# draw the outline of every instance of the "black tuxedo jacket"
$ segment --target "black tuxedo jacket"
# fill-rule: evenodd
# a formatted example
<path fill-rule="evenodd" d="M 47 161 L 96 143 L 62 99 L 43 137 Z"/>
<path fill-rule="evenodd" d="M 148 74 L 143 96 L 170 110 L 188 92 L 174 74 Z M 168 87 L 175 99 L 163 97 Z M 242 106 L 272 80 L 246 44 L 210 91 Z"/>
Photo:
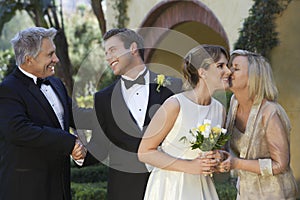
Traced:
<path fill-rule="evenodd" d="M 50 83 L 52 87 L 62 103 L 64 110 L 64 130 L 62 130 L 58 120 L 51 106 L 41 91 L 34 83 L 32 79 L 25 76 L 18 68 L 2 82 L 0 86 L 0 200 L 69 200 L 71 199 L 70 190 L 70 154 L 74 146 L 76 137 L 72 135 L 67 131 L 72 122 L 72 106 L 63 83 L 57 78 L 53 77 L 49 77 Z"/>
<path fill-rule="evenodd" d="M 113 200 L 126 199 L 135 200 L 139 200 L 143 199 L 145 189 L 149 174 L 144 163 L 139 162 L 137 155 L 138 148 L 145 129 L 156 111 L 165 100 L 172 95 L 181 91 L 182 85 L 181 79 L 171 78 L 171 85 L 164 87 L 160 87 L 160 92 L 156 91 L 157 85 L 154 81 L 154 78 L 158 75 L 150 71 L 150 86 L 148 104 L 144 125 L 144 130 L 142 131 L 139 129 L 126 104 L 122 95 L 120 79 L 107 88 L 95 94 L 95 110 L 100 126 L 97 132 L 94 132 L 88 148 L 94 157 L 88 152 L 84 165 L 88 165 L 97 162 L 94 158 L 95 156 L 98 160 L 102 160 L 108 156 L 109 160 L 108 189 L 108 199 Z"/>

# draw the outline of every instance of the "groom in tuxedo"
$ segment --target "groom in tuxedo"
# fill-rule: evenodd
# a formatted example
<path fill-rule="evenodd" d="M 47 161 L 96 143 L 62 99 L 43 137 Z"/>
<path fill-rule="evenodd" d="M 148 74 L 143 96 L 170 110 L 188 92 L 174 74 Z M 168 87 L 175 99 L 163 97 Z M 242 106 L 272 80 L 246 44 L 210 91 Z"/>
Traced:
<path fill-rule="evenodd" d="M 71 200 L 70 183 L 70 155 L 75 159 L 82 159 L 85 154 L 84 149 L 75 136 L 69 133 L 69 126 L 74 126 L 72 111 L 72 104 L 63 84 L 58 78 L 53 77 L 54 73 L 55 67 L 59 60 L 55 53 L 55 46 L 53 40 L 57 31 L 53 28 L 47 29 L 40 27 L 33 27 L 22 31 L 15 36 L 12 40 L 16 58 L 16 62 L 18 66 L 0 85 L 0 200 L 17 200 L 21 199 L 28 200 Z"/>
<path fill-rule="evenodd" d="M 111 29 L 103 36 L 104 42 L 106 59 L 115 76 L 121 76 L 113 84 L 95 94 L 95 110 L 100 127 L 98 131 L 94 133 L 88 147 L 89 151 L 84 161 L 84 165 L 88 165 L 97 162 L 95 158 L 102 160 L 107 157 L 109 162 L 108 187 L 108 200 L 122 200 L 126 199 L 135 200 L 139 200 L 143 199 L 144 194 L 149 174 L 147 166 L 139 161 L 137 155 L 138 148 L 145 129 L 150 122 L 151 118 L 162 103 L 170 96 L 181 91 L 182 85 L 181 79 L 167 77 L 162 80 L 161 84 L 157 84 L 158 75 L 149 70 L 144 63 L 144 45 L 142 37 L 133 30 L 124 28 L 120 29 Z"/>

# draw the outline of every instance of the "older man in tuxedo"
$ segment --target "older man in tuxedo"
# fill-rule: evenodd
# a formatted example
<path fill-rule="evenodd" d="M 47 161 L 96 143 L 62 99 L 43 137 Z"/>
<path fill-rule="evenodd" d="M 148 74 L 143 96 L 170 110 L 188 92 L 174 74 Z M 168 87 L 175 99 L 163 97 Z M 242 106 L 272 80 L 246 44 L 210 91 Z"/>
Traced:
<path fill-rule="evenodd" d="M 72 103 L 62 82 L 57 78 L 53 77 L 55 66 L 59 61 L 55 53 L 55 46 L 53 40 L 57 31 L 53 28 L 47 29 L 39 27 L 34 27 L 19 32 L 12 40 L 18 67 L 0 84 L 0 200 L 17 200 L 21 199 L 32 200 L 71 200 L 70 185 L 70 154 L 75 159 L 81 159 L 84 155 L 84 149 L 75 136 L 69 133 L 69 126 L 73 126 L 72 107 Z"/>
<path fill-rule="evenodd" d="M 91 152 L 99 161 L 109 156 L 108 193 L 108 200 L 120 200 L 122 199 L 139 200 L 143 199 L 145 189 L 149 174 L 148 170 L 144 163 L 139 162 L 137 155 L 137 150 L 145 129 L 149 123 L 153 115 L 161 104 L 169 97 L 175 93 L 180 92 L 182 87 L 182 79 L 160 76 L 149 70 L 144 63 L 144 46 L 142 37 L 134 31 L 129 29 L 124 28 L 122 29 L 110 29 L 104 36 L 104 42 L 106 59 L 115 76 L 121 77 L 111 85 L 95 94 L 95 110 L 100 126 L 99 131 L 93 134 L 92 138 L 88 146 L 90 151 L 85 159 L 84 165 L 88 165 L 98 161 L 89 153 Z"/>

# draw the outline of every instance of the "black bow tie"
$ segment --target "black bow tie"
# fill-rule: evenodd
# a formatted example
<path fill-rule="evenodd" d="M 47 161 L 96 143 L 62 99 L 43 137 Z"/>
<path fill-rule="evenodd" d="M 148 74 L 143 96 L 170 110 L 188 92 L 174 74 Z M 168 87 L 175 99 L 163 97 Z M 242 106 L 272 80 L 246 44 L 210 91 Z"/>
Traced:
<path fill-rule="evenodd" d="M 132 80 L 128 80 L 123 78 L 122 79 L 124 82 L 124 86 L 125 84 L 126 89 L 128 89 L 134 85 L 135 84 L 145 85 L 145 79 L 144 77 L 147 72 L 147 70 L 145 70 L 145 72 L 139 76 L 139 77 L 134 80 L 130 81 Z"/>
<path fill-rule="evenodd" d="M 36 83 L 39 88 L 40 88 L 42 84 L 49 85 L 50 85 L 50 81 L 46 78 L 45 79 L 39 78 L 38 77 Z"/>

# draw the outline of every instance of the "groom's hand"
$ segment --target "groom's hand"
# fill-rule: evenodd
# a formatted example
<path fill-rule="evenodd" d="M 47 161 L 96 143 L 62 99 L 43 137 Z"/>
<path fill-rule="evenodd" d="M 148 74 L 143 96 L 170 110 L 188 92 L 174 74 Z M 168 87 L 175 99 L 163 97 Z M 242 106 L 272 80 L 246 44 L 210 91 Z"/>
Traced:
<path fill-rule="evenodd" d="M 86 151 L 87 152 L 85 148 L 79 140 L 77 139 L 75 143 L 75 145 L 73 149 L 72 154 L 71 154 L 73 159 L 75 160 L 84 159 L 86 155 Z"/>

